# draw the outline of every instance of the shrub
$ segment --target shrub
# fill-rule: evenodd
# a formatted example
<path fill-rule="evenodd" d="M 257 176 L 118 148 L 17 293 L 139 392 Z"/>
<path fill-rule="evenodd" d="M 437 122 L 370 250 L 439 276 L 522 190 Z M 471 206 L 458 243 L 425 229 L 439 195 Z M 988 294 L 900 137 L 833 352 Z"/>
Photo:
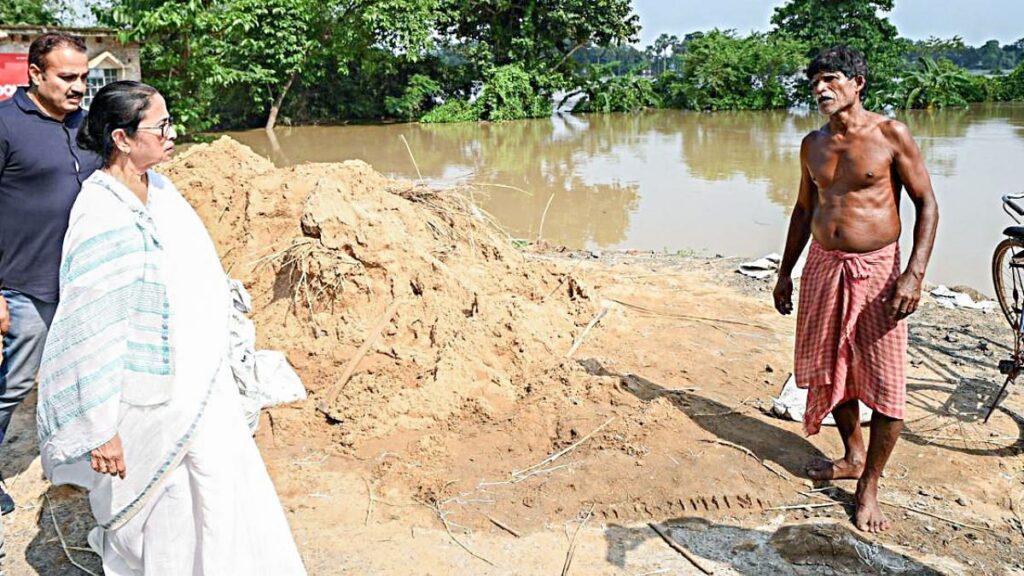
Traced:
<path fill-rule="evenodd" d="M 455 98 L 451 98 L 442 104 L 434 108 L 421 117 L 420 121 L 426 123 L 444 123 L 476 121 L 480 119 L 480 112 L 478 107 L 466 100 Z"/>
<path fill-rule="evenodd" d="M 652 81 L 634 74 L 623 76 L 608 76 L 594 79 L 586 83 L 582 89 L 584 96 L 574 107 L 573 112 L 634 112 L 646 108 L 659 106 L 660 102 Z"/>
<path fill-rule="evenodd" d="M 385 108 L 388 113 L 404 120 L 410 121 L 421 115 L 432 101 L 433 97 L 440 92 L 440 85 L 429 77 L 421 74 L 416 74 L 410 77 L 407 86 L 400 97 L 385 96 Z"/>
<path fill-rule="evenodd" d="M 548 83 L 545 78 L 532 76 L 517 64 L 511 64 L 495 68 L 489 73 L 477 103 L 479 106 L 481 118 L 494 121 L 499 121 L 550 116 L 552 112 L 549 90 L 545 90 L 543 85 Z"/>

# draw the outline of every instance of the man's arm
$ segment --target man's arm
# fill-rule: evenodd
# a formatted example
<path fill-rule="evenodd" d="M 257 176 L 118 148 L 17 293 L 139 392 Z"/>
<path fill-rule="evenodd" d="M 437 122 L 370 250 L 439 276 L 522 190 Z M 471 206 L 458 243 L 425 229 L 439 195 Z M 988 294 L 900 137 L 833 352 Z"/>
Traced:
<path fill-rule="evenodd" d="M 903 185 L 915 208 L 915 219 L 912 251 L 905 270 L 898 279 L 891 299 L 890 312 L 897 319 L 906 317 L 917 309 L 920 300 L 921 288 L 934 243 L 939 215 L 929 175 L 925 166 L 919 149 L 908 128 L 900 122 L 890 121 L 885 126 L 886 137 L 894 144 L 894 166 Z"/>
<path fill-rule="evenodd" d="M 811 226 L 817 189 L 807 169 L 807 158 L 811 135 L 807 135 L 802 142 L 800 155 L 801 177 L 798 195 L 791 217 L 783 256 L 778 275 L 778 279 L 773 293 L 776 309 L 785 316 L 792 312 L 792 295 L 793 287 L 791 274 L 795 265 L 811 236 Z"/>

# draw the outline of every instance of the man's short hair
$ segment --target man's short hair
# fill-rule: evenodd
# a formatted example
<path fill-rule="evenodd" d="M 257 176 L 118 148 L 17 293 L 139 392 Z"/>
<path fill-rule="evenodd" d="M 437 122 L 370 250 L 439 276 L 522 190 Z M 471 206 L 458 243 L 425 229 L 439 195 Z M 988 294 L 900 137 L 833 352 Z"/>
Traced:
<path fill-rule="evenodd" d="M 28 61 L 29 65 L 34 65 L 41 71 L 45 71 L 46 67 L 46 56 L 51 52 L 59 48 L 65 47 L 69 47 L 83 53 L 87 53 L 86 43 L 82 37 L 62 32 L 53 32 L 44 34 L 34 39 L 29 48 Z"/>
<path fill-rule="evenodd" d="M 841 72 L 850 79 L 859 75 L 865 78 L 865 84 L 860 93 L 862 100 L 867 90 L 868 70 L 867 62 L 862 52 L 844 45 L 840 45 L 821 50 L 810 63 L 805 72 L 808 79 L 813 80 L 814 76 L 821 72 Z"/>

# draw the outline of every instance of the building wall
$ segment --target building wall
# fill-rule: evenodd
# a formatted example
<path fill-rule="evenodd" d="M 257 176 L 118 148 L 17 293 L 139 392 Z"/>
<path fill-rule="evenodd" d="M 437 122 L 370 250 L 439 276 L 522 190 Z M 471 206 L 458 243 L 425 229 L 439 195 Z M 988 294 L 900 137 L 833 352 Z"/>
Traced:
<path fill-rule="evenodd" d="M 139 58 L 139 45 L 135 43 L 125 45 L 117 41 L 116 32 L 103 29 L 47 28 L 28 26 L 0 26 L 0 53 L 15 53 L 26 54 L 33 39 L 46 32 L 59 30 L 82 36 L 86 42 L 88 56 L 90 60 L 107 51 L 124 66 L 119 79 L 132 80 L 141 80 L 141 64 Z M 106 60 L 100 67 L 111 67 L 110 61 Z M 27 84 L 27 77 L 23 83 Z"/>

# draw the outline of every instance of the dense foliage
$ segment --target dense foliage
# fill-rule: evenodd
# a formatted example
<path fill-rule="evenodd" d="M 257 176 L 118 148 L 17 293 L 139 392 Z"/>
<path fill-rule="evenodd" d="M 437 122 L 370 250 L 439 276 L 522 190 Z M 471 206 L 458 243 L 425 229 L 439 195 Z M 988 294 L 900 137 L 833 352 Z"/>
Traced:
<path fill-rule="evenodd" d="M 723 110 L 779 108 L 791 105 L 797 99 L 798 77 L 806 64 L 804 44 L 788 38 L 755 33 L 745 37 L 739 37 L 732 31 L 713 30 L 708 34 L 693 38 L 680 58 L 681 71 L 663 75 L 659 87 L 663 98 L 676 106 L 700 110 Z"/>
<path fill-rule="evenodd" d="M 923 57 L 934 59 L 944 58 L 956 65 L 968 69 L 994 71 L 1011 70 L 1024 60 L 1024 37 L 1011 44 L 1000 46 L 998 40 L 989 40 L 984 45 L 977 47 L 966 45 L 961 37 L 955 36 L 950 39 L 942 39 L 934 37 L 910 43 L 905 56 L 910 62 L 916 62 L 918 58 Z"/>
<path fill-rule="evenodd" d="M 1000 82 L 996 92 L 998 100 L 1013 101 L 1024 101 L 1024 62 L 1021 62 L 1015 69 Z"/>
<path fill-rule="evenodd" d="M 288 94 L 297 81 L 313 91 L 326 76 L 348 75 L 353 67 L 366 65 L 372 69 L 383 52 L 393 61 L 416 60 L 428 44 L 436 14 L 434 0 L 377 0 L 371 3 L 348 0 L 115 0 L 100 16 L 101 22 L 124 29 L 124 38 L 141 42 L 146 80 L 173 99 L 178 117 L 186 129 L 200 130 L 218 125 L 220 111 L 229 111 L 237 121 L 241 110 L 251 109 L 272 128 Z"/>
<path fill-rule="evenodd" d="M 0 23 L 11 24 L 41 24 L 48 25 L 59 24 L 66 7 L 62 2 L 54 0 L 3 0 L 0 4 Z"/>
<path fill-rule="evenodd" d="M 833 0 L 826 2 L 815 0 L 792 0 L 783 6 L 776 8 L 772 17 L 773 33 L 802 41 L 807 47 L 806 56 L 812 57 L 820 50 L 834 45 L 843 44 L 862 51 L 867 59 L 869 68 L 865 97 L 865 104 L 870 107 L 878 107 L 882 104 L 892 102 L 903 60 L 904 42 L 899 40 L 896 27 L 881 14 L 893 10 L 894 0 Z"/>
<path fill-rule="evenodd" d="M 7 0 L 0 3 L 0 23 L 66 24 L 87 5 L 92 5 L 99 24 L 119 28 L 124 38 L 141 43 L 144 78 L 168 96 L 183 129 L 192 132 L 215 128 L 383 118 L 423 122 L 498 121 L 541 116 L 575 105 L 576 112 L 626 112 L 659 106 L 701 110 L 768 109 L 804 104 L 811 97 L 802 71 L 811 56 L 829 45 L 845 44 L 864 50 L 870 67 L 866 104 L 869 108 L 962 106 L 980 100 L 1024 100 L 1024 39 L 1003 47 L 995 39 L 975 48 L 959 39 L 903 40 L 887 17 L 896 0 L 790 0 L 774 9 L 771 32 L 741 35 L 731 30 L 698 31 L 678 36 L 664 33 L 643 49 L 633 46 L 640 28 L 630 0 L 88 0 L 85 4 L 61 0 Z"/>
<path fill-rule="evenodd" d="M 594 65 L 588 70 L 589 77 L 582 81 L 582 87 L 575 93 L 570 93 L 567 97 L 578 93 L 583 96 L 576 104 L 572 111 L 581 112 L 635 112 L 645 108 L 657 107 L 661 104 L 652 81 L 635 74 L 617 75 L 611 74 L 612 64 L 606 65 Z"/>
<path fill-rule="evenodd" d="M 898 87 L 905 95 L 905 108 L 941 108 L 949 106 L 965 106 L 968 101 L 967 97 L 972 86 L 971 74 L 946 59 L 935 60 L 921 56 L 916 66 L 907 73 Z"/>

